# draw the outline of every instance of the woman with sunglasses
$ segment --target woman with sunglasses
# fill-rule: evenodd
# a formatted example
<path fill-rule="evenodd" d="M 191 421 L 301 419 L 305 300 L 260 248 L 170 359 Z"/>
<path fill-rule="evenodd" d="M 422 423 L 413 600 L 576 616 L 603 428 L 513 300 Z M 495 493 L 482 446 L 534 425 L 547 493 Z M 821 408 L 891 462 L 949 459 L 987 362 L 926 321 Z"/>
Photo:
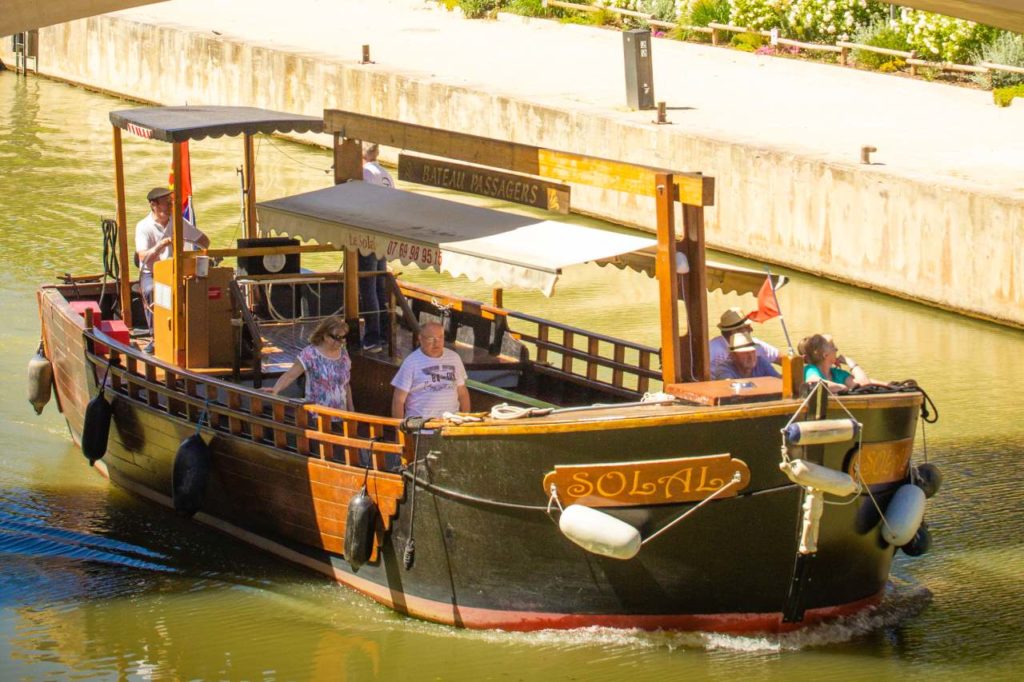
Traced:
<path fill-rule="evenodd" d="M 802 340 L 798 346 L 798 351 L 803 355 L 805 363 L 804 379 L 807 383 L 824 381 L 829 388 L 839 390 L 851 389 L 860 386 L 872 384 L 865 371 L 851 358 L 840 355 L 831 335 L 825 334 L 816 334 Z M 844 364 L 848 369 L 843 369 Z"/>
<path fill-rule="evenodd" d="M 305 400 L 316 404 L 343 410 L 354 411 L 350 384 L 351 370 L 351 361 L 346 349 L 345 340 L 349 327 L 341 317 L 331 317 L 322 321 L 309 337 L 309 345 L 302 350 L 296 361 L 277 381 L 273 387 L 264 390 L 277 395 L 289 386 L 302 374 L 306 374 L 305 391 Z"/>

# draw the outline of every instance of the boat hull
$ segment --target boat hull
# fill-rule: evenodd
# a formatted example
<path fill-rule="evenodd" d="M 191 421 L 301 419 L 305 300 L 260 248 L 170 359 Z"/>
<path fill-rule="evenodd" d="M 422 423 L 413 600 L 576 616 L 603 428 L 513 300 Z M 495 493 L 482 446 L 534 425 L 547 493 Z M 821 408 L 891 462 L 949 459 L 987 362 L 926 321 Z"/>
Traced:
<path fill-rule="evenodd" d="M 616 415 L 567 417 L 556 423 L 525 420 L 521 423 L 446 428 L 421 435 L 414 506 L 412 477 L 375 471 L 369 485 L 382 512 L 381 544 L 371 561 L 354 572 L 343 555 L 346 504 L 365 478 L 365 470 L 325 461 L 227 432 L 211 430 L 212 471 L 202 510 L 195 518 L 265 550 L 325 574 L 402 613 L 456 626 L 516 630 L 596 626 L 734 631 L 778 631 L 860 610 L 878 601 L 886 583 L 894 549 L 881 540 L 874 504 L 883 505 L 906 476 L 906 461 L 890 466 L 895 473 L 872 487 L 875 500 L 863 495 L 847 505 L 828 505 L 821 522 L 818 546 L 797 599 L 803 622 L 782 622 L 794 577 L 803 492 L 779 471 L 780 430 L 799 404 L 779 401 L 735 408 L 632 408 Z M 625 561 L 588 553 L 559 531 L 557 509 L 543 480 L 557 467 L 691 459 L 725 454 L 746 464 L 750 481 L 734 496 L 713 500 L 644 545 L 636 557 Z M 180 442 L 197 431 L 193 421 L 108 386 L 115 408 L 107 454 L 96 466 L 117 485 L 170 507 L 174 458 Z M 62 409 L 76 440 L 82 434 L 85 403 L 99 391 L 98 366 L 91 361 L 82 324 L 58 294 L 40 294 L 44 336 Z M 918 394 L 853 397 L 846 404 L 864 425 L 864 442 L 909 455 L 920 405 Z M 699 503 L 699 499 L 661 504 L 630 504 L 602 508 L 650 536 Z M 825 445 L 815 454 L 826 467 L 849 470 L 852 443 Z M 403 561 L 411 539 L 415 544 L 414 563 L 407 570 Z"/>

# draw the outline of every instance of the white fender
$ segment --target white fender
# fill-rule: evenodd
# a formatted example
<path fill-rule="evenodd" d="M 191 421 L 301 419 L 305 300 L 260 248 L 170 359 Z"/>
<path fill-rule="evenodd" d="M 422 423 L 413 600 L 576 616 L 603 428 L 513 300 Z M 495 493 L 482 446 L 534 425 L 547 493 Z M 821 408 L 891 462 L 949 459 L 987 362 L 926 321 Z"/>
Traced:
<path fill-rule="evenodd" d="M 595 554 L 622 560 L 632 559 L 639 551 L 641 546 L 641 537 L 636 528 L 608 514 L 583 505 L 573 504 L 565 508 L 559 520 L 559 528 L 566 537 L 584 549 Z"/>
<path fill-rule="evenodd" d="M 848 496 L 858 491 L 859 487 L 852 477 L 844 472 L 839 471 L 800 459 L 796 459 L 786 462 L 781 462 L 779 466 L 791 481 L 801 486 L 814 488 L 838 496 Z"/>
<path fill-rule="evenodd" d="M 51 398 L 52 368 L 50 363 L 40 349 L 28 363 L 28 398 L 38 416 L 45 406 Z"/>
<path fill-rule="evenodd" d="M 926 496 L 924 491 L 920 487 L 910 484 L 905 484 L 898 489 L 891 499 L 884 513 L 884 520 L 881 531 L 883 539 L 892 545 L 899 547 L 904 545 L 911 541 L 922 523 L 925 510 Z"/>
<path fill-rule="evenodd" d="M 859 430 L 859 423 L 852 419 L 831 419 L 825 420 L 802 422 L 795 422 L 784 429 L 785 437 L 791 444 L 808 445 L 823 444 L 852 441 L 856 437 Z"/>

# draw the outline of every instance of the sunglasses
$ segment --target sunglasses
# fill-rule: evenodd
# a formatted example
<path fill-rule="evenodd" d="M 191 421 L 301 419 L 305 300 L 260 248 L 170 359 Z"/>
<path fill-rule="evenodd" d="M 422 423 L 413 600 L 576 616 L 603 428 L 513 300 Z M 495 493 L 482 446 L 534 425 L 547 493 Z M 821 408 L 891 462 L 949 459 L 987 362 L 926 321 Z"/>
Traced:
<path fill-rule="evenodd" d="M 326 335 L 335 341 L 339 343 L 344 343 L 345 341 L 345 337 L 332 333 L 330 333 Z"/>

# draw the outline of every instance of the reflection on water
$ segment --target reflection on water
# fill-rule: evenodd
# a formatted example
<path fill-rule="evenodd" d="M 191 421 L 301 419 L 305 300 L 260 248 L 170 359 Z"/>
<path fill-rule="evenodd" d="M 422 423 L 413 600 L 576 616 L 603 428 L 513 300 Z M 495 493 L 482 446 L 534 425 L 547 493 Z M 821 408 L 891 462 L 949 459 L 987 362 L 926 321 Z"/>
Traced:
<path fill-rule="evenodd" d="M 58 84 L 0 73 L 0 283 L 2 371 L 9 380 L 0 408 L 0 678 L 475 679 L 665 680 L 687 677 L 768 679 L 795 676 L 864 679 L 976 675 L 1007 679 L 1024 661 L 1020 633 L 1024 523 L 1017 461 L 1024 452 L 1024 428 L 1011 387 L 1023 381 L 1024 334 L 798 274 L 778 296 L 793 340 L 816 331 L 832 332 L 840 348 L 879 378 L 916 378 L 942 411 L 940 422 L 919 435 L 916 455 L 937 462 L 945 472 L 945 488 L 929 503 L 928 520 L 934 535 L 933 553 L 914 561 L 897 553 L 893 584 L 878 610 L 796 634 L 764 638 L 591 629 L 523 634 L 465 632 L 405 619 L 319 577 L 286 565 L 110 487 L 85 464 L 53 403 L 37 418 L 23 397 L 24 366 L 39 341 L 34 286 L 66 270 L 101 271 L 100 218 L 114 214 L 107 112 L 125 103 Z M 656 291 L 651 280 L 635 273 L 587 266 L 567 270 L 554 298 L 509 289 L 506 304 L 645 343 L 657 343 Z M 241 235 L 238 175 L 241 141 L 221 139 L 194 143 L 192 149 L 198 223 L 221 248 Z M 257 144 L 261 199 L 329 185 L 328 153 L 265 138 Z M 125 136 L 130 224 L 145 216 L 145 191 L 166 181 L 170 147 Z M 442 285 L 438 276 L 409 268 L 403 277 L 489 300 L 488 287 L 463 280 Z M 751 310 L 752 298 L 715 293 L 709 302 L 712 315 L 732 305 Z M 757 330 L 758 337 L 785 346 L 782 326 L 773 320 Z M 303 265 L 337 268 L 336 257 L 316 256 Z"/>

